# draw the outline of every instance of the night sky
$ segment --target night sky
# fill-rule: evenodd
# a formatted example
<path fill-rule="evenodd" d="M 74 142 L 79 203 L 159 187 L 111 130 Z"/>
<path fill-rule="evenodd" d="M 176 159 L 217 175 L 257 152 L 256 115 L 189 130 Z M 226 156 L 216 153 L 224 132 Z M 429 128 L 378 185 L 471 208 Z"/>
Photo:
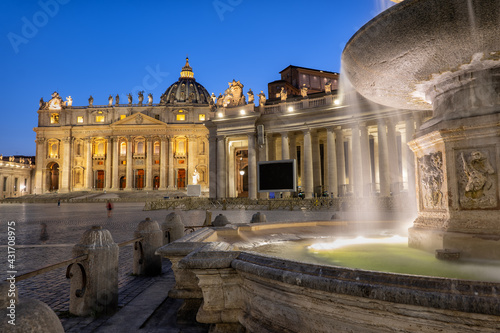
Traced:
<path fill-rule="evenodd" d="M 281 78 L 278 72 L 290 65 L 339 72 L 341 53 L 347 41 L 358 29 L 382 10 L 394 4 L 388 0 L 331 1 L 319 0 L 300 1 L 254 0 L 142 1 L 112 0 L 3 0 L 0 14 L 1 106 L 0 155 L 35 155 L 35 135 L 33 128 L 37 126 L 37 113 L 40 97 L 47 101 L 55 90 L 64 100 L 68 96 L 72 97 L 74 106 L 88 105 L 89 95 L 94 96 L 94 106 L 107 104 L 108 95 L 120 94 L 121 101 L 126 101 L 126 94 L 133 92 L 135 104 L 138 89 L 153 94 L 154 102 L 158 104 L 161 94 L 178 79 L 187 54 L 196 79 L 211 93 L 223 93 L 233 79 L 240 80 L 246 93 L 250 87 L 256 94 L 262 90 L 267 94 L 267 83 Z"/>

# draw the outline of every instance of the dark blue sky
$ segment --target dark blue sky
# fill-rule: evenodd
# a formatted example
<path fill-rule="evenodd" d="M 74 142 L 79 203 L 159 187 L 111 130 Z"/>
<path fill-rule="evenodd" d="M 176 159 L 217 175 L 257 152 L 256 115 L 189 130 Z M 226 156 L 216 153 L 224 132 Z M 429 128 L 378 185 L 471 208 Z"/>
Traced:
<path fill-rule="evenodd" d="M 89 95 L 93 96 L 95 105 L 107 104 L 107 96 L 119 94 L 124 102 L 129 92 L 140 90 L 153 94 L 155 104 L 170 84 L 176 81 L 188 54 L 196 80 L 217 95 L 225 90 L 232 79 L 240 80 L 244 85 L 245 95 L 250 87 L 255 93 L 263 89 L 267 96 L 267 83 L 279 79 L 279 72 L 290 64 L 331 71 L 340 71 L 340 56 L 345 44 L 358 29 L 382 10 L 393 4 L 388 0 L 328 1 L 324 0 L 295 1 L 225 0 L 140 1 L 111 0 L 3 0 L 2 5 L 0 27 L 1 101 L 0 154 L 6 156 L 15 154 L 34 155 L 36 146 L 33 128 L 37 126 L 37 113 L 40 97 L 47 101 L 55 90 L 63 97 L 72 96 L 74 106 L 87 105 Z"/>

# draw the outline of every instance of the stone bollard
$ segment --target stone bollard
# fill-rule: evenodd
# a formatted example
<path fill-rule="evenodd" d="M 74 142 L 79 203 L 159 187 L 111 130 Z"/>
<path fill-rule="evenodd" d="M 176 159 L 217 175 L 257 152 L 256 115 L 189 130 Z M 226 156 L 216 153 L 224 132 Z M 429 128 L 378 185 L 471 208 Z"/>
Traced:
<path fill-rule="evenodd" d="M 208 210 L 206 210 L 206 214 L 205 219 L 203 226 L 210 226 L 212 222 L 212 212 Z"/>
<path fill-rule="evenodd" d="M 137 242 L 134 246 L 134 255 L 133 274 L 151 276 L 160 275 L 162 270 L 162 264 L 160 255 L 155 255 L 155 251 L 163 245 L 163 234 L 159 227 L 158 223 L 147 217 L 145 220 L 140 222 L 134 234 L 134 238 L 143 237 L 142 242 Z"/>
<path fill-rule="evenodd" d="M 0 282 L 0 314 L 1 318 L 0 327 L 0 332 L 27 333 L 64 333 L 63 327 L 58 317 L 52 309 L 46 304 L 38 300 L 27 298 L 17 298 L 17 289 L 9 283 Z"/>
<path fill-rule="evenodd" d="M 184 225 L 179 214 L 172 212 L 166 216 L 165 222 L 163 223 L 161 227 L 163 234 L 163 245 L 173 242 L 178 239 L 182 238 L 184 235 Z"/>
<path fill-rule="evenodd" d="M 217 227 L 221 227 L 226 225 L 230 223 L 225 215 L 221 214 L 219 214 L 215 219 L 212 224 L 213 226 Z"/>
<path fill-rule="evenodd" d="M 258 212 L 254 214 L 253 213 L 250 223 L 258 223 L 267 222 L 266 215 L 262 213 Z"/>
<path fill-rule="evenodd" d="M 92 226 L 92 228 L 84 232 L 80 242 L 73 247 L 73 256 L 79 256 L 84 254 L 88 254 L 88 259 L 81 262 L 73 264 L 68 268 L 71 279 L 70 292 L 70 305 L 69 309 L 70 313 L 80 316 L 94 315 L 104 313 L 111 313 L 116 311 L 118 303 L 118 257 L 119 249 L 117 244 L 113 240 L 109 231 L 99 226 Z"/>

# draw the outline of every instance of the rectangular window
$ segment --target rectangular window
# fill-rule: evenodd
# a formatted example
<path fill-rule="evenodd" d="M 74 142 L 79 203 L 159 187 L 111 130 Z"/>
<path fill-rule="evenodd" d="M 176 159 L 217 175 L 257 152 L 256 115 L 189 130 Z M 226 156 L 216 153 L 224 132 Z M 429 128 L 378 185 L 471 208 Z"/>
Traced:
<path fill-rule="evenodd" d="M 7 177 L 4 177 L 3 180 L 3 191 L 5 192 L 7 189 Z"/>
<path fill-rule="evenodd" d="M 104 122 L 104 115 L 97 115 L 96 117 L 96 121 L 97 123 L 101 123 Z"/>
<path fill-rule="evenodd" d="M 123 165 L 126 165 L 126 160 L 124 160 L 120 163 Z"/>
<path fill-rule="evenodd" d="M 15 178 L 14 181 L 14 192 L 18 191 L 17 190 L 18 184 L 18 178 Z"/>
<path fill-rule="evenodd" d="M 77 123 L 83 123 L 83 116 L 78 116 L 77 119 Z"/>
<path fill-rule="evenodd" d="M 56 113 L 55 113 L 51 115 L 50 122 L 52 124 L 58 124 L 59 122 L 59 115 Z"/>
<path fill-rule="evenodd" d="M 185 114 L 177 114 L 176 119 L 178 121 L 184 121 L 185 119 Z"/>
<path fill-rule="evenodd" d="M 155 164 L 157 165 L 161 163 L 160 162 L 159 160 L 155 160 L 154 163 Z"/>
<path fill-rule="evenodd" d="M 158 114 L 156 114 L 155 117 L 156 120 L 159 120 L 160 119 L 160 115 Z"/>
<path fill-rule="evenodd" d="M 122 115 L 124 114 L 120 115 L 120 120 L 124 119 L 125 117 L 126 119 L 126 115 Z"/>
<path fill-rule="evenodd" d="M 205 121 L 205 114 L 199 114 L 199 121 Z"/>

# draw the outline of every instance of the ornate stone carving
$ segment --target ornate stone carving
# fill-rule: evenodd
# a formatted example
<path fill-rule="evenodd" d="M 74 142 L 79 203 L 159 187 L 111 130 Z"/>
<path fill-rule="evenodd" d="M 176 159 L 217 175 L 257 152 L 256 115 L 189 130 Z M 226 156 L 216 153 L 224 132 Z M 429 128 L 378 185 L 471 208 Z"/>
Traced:
<path fill-rule="evenodd" d="M 66 106 L 71 107 L 72 107 L 72 103 L 73 101 L 71 96 L 67 96 L 69 97 L 66 97 L 66 101 L 64 102 Z"/>
<path fill-rule="evenodd" d="M 131 105 L 132 105 L 133 98 L 130 92 L 127 96 L 128 96 L 128 104 Z"/>
<path fill-rule="evenodd" d="M 307 97 L 308 88 L 305 85 L 305 83 L 301 89 L 301 96 L 305 98 Z"/>
<path fill-rule="evenodd" d="M 42 97 L 39 102 L 39 109 L 43 109 L 45 105 L 45 103 L 43 99 L 43 97 Z"/>
<path fill-rule="evenodd" d="M 228 83 L 229 87 L 225 92 L 222 98 L 222 107 L 231 107 L 238 106 L 246 104 L 245 97 L 243 94 L 243 84 L 240 83 L 240 81 L 235 81 L 233 78 L 233 81 Z M 219 100 L 218 103 L 219 105 Z"/>
<path fill-rule="evenodd" d="M 115 105 L 118 106 L 119 104 L 119 98 L 120 100 L 119 94 L 117 94 L 115 100 Z"/>
<path fill-rule="evenodd" d="M 327 94 L 331 94 L 331 92 L 332 84 L 330 80 L 325 84 L 325 93 Z"/>
<path fill-rule="evenodd" d="M 152 106 L 153 102 L 153 97 L 152 93 L 149 93 L 148 96 L 148 105 L 151 106 Z"/>
<path fill-rule="evenodd" d="M 443 183 L 444 181 L 442 152 L 438 152 L 429 154 L 418 159 L 420 178 L 420 187 L 422 198 L 422 203 L 425 209 L 438 209 L 443 208 L 444 203 L 443 198 Z"/>
<path fill-rule="evenodd" d="M 138 105 L 141 106 L 142 106 L 144 98 L 144 91 L 139 91 L 138 94 Z M 130 104 L 130 101 L 129 102 Z"/>
<path fill-rule="evenodd" d="M 43 97 L 40 101 L 40 107 L 44 109 L 57 110 L 61 110 L 65 103 L 57 92 L 53 92 L 51 96 L 52 97 L 49 101 L 45 103 L 43 101 Z"/>
<path fill-rule="evenodd" d="M 136 117 L 135 122 L 138 124 L 142 124 L 144 120 L 141 114 L 140 114 Z"/>
<path fill-rule="evenodd" d="M 495 156 L 488 151 L 471 150 L 464 151 L 457 155 L 456 163 L 458 174 L 459 196 L 460 206 L 464 209 L 474 209 L 493 208 L 497 206 L 497 199 L 496 195 L 497 189 L 497 184 L 495 175 L 495 171 L 488 156 Z"/>
<path fill-rule="evenodd" d="M 110 94 L 108 98 L 108 105 L 111 106 L 112 106 L 113 102 L 113 96 Z"/>
<path fill-rule="evenodd" d="M 284 87 L 282 87 L 280 93 L 280 97 L 281 101 L 286 101 L 287 97 L 287 92 Z"/>
<path fill-rule="evenodd" d="M 248 103 L 254 103 L 254 94 L 252 90 L 250 88 L 248 92 L 247 91 L 248 99 Z"/>
<path fill-rule="evenodd" d="M 266 97 L 262 90 L 261 91 L 258 96 L 259 96 L 259 102 L 261 106 L 262 104 L 262 106 L 266 104 Z"/>
<path fill-rule="evenodd" d="M 88 100 L 89 106 L 92 107 L 93 106 L 93 102 L 94 100 L 91 94 Z"/>

